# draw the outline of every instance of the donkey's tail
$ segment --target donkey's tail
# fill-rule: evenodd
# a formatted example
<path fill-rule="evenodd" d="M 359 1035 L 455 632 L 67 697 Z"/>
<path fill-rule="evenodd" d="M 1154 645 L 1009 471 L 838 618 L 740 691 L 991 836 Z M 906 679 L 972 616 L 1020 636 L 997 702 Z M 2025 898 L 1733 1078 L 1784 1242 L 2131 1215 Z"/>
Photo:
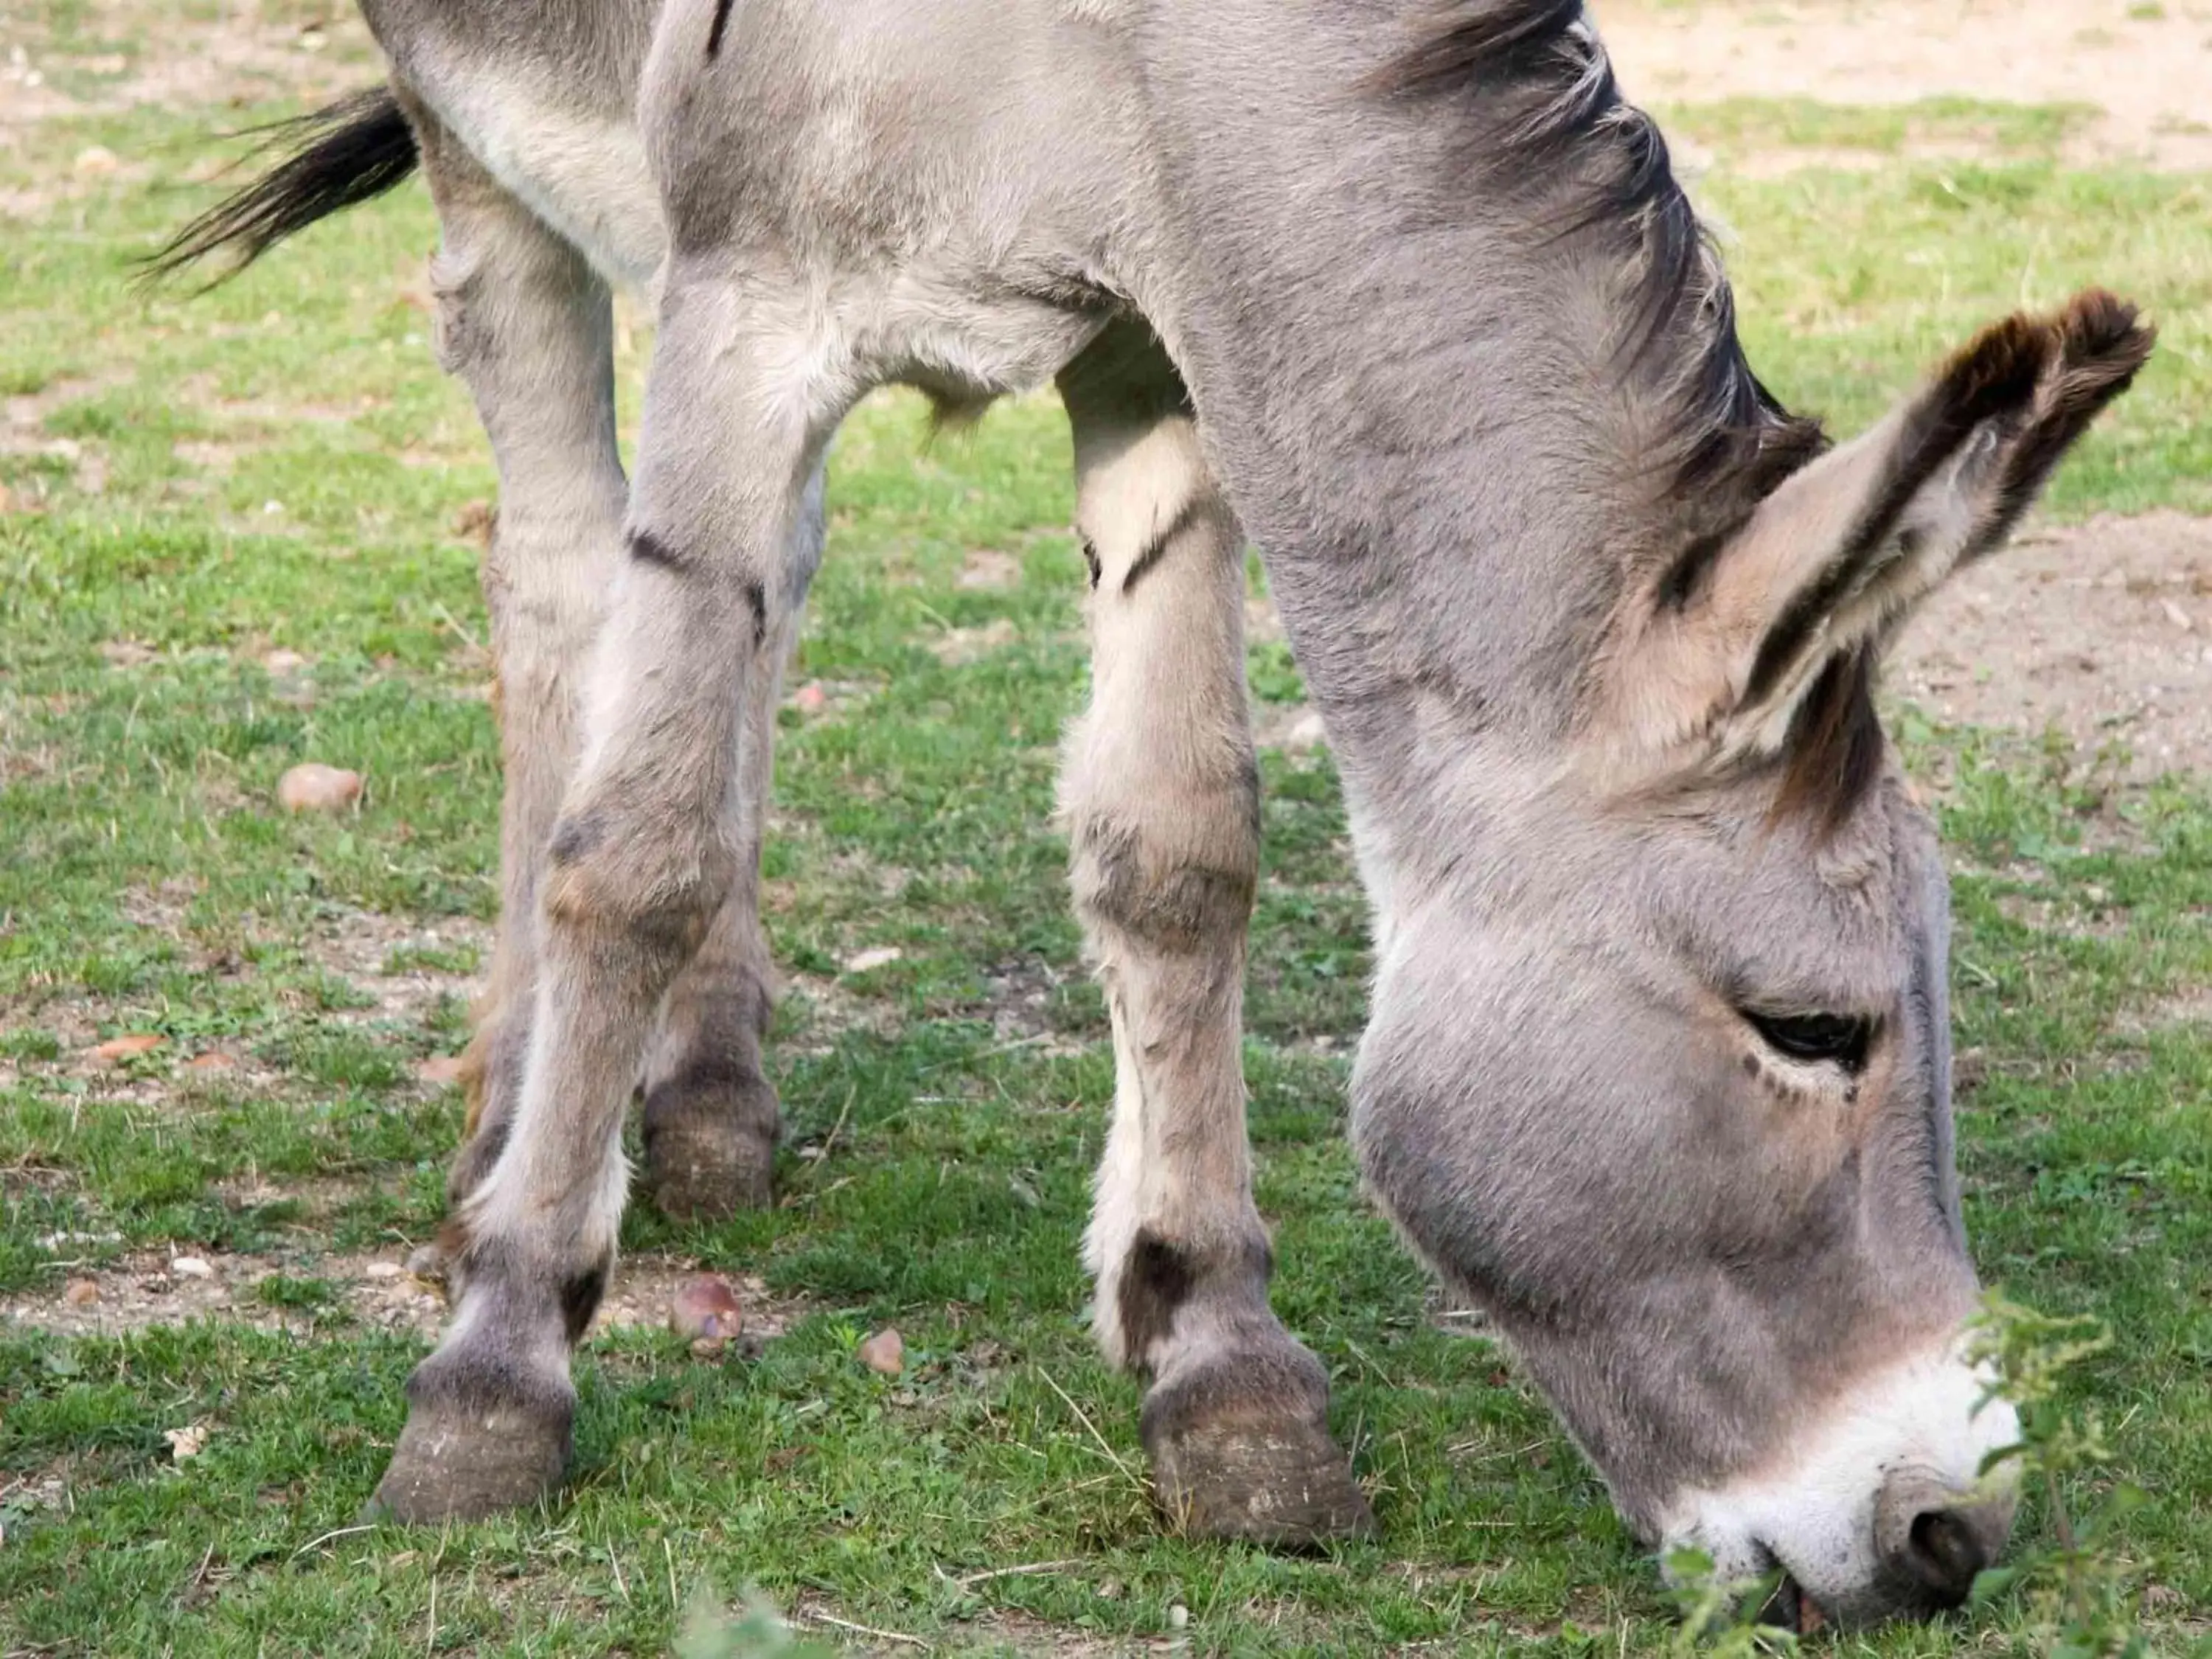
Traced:
<path fill-rule="evenodd" d="M 309 114 L 262 129 L 263 151 L 283 149 L 284 157 L 256 180 L 193 220 L 143 264 L 142 278 L 160 281 L 216 254 L 228 257 L 212 280 L 218 283 L 247 266 L 281 240 L 332 214 L 369 200 L 400 184 L 418 165 L 415 137 L 390 87 L 381 86 L 349 95 Z"/>

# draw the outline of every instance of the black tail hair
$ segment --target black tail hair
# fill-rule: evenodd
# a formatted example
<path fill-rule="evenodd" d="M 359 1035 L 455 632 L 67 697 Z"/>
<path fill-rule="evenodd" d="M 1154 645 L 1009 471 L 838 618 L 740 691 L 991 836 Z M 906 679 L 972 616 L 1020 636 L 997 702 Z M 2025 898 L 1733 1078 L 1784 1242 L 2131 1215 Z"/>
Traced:
<path fill-rule="evenodd" d="M 397 185 L 414 172 L 419 158 L 413 134 L 390 86 L 380 86 L 349 95 L 313 112 L 259 130 L 264 140 L 257 155 L 282 146 L 290 152 L 260 178 L 194 219 L 143 264 L 141 280 L 159 281 L 220 252 L 229 256 L 209 286 L 235 274 L 287 237 L 333 214 L 369 200 Z"/>

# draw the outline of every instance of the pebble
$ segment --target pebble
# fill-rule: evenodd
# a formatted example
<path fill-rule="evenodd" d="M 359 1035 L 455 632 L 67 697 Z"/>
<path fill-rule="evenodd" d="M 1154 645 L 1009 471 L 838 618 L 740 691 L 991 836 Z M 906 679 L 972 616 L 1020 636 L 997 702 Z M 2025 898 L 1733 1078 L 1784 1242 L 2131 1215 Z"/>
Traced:
<path fill-rule="evenodd" d="M 209 1279 L 213 1277 L 214 1271 L 210 1264 L 204 1259 L 194 1256 L 179 1256 L 173 1259 L 169 1265 L 171 1273 L 179 1278 Z"/>
<path fill-rule="evenodd" d="M 744 1322 L 743 1304 L 730 1280 L 719 1274 L 705 1273 L 689 1279 L 673 1295 L 668 1317 L 669 1328 L 678 1335 L 691 1338 L 694 1354 L 702 1358 L 719 1352 L 723 1344 L 741 1334 Z"/>
<path fill-rule="evenodd" d="M 86 1278 L 76 1278 L 68 1281 L 64 1291 L 64 1300 L 70 1305 L 78 1307 L 88 1306 L 99 1301 L 100 1292 L 97 1281 Z"/>
<path fill-rule="evenodd" d="M 1325 744 L 1327 736 L 1325 725 L 1318 711 L 1309 710 L 1291 724 L 1285 734 L 1284 747 L 1302 751 L 1315 749 Z"/>
<path fill-rule="evenodd" d="M 792 705 L 802 714 L 818 714 L 829 705 L 829 694 L 818 680 L 809 682 L 797 690 L 790 699 Z"/>
<path fill-rule="evenodd" d="M 383 1261 L 368 1263 L 363 1270 L 365 1278 L 374 1280 L 392 1280 L 402 1277 L 404 1270 L 399 1263 Z"/>
<path fill-rule="evenodd" d="M 81 151 L 75 159 L 74 168 L 77 174 L 84 177 L 104 176 L 114 173 L 119 167 L 118 159 L 113 152 L 104 146 L 94 145 Z"/>
<path fill-rule="evenodd" d="M 862 974 L 889 965 L 902 959 L 903 952 L 899 947 L 877 947 L 860 951 L 846 960 L 842 964 L 845 973 Z"/>
<path fill-rule="evenodd" d="M 866 1368 L 885 1376 L 897 1376 L 902 1371 L 904 1361 L 902 1337 L 896 1328 L 884 1328 L 866 1338 L 857 1346 L 856 1356 Z"/>
<path fill-rule="evenodd" d="M 287 811 L 295 813 L 305 811 L 335 812 L 354 805 L 362 795 L 363 783 L 360 774 L 317 763 L 307 763 L 289 769 L 278 781 L 276 799 Z"/>
<path fill-rule="evenodd" d="M 161 1046 L 166 1041 L 161 1035 L 147 1033 L 119 1036 L 101 1042 L 90 1051 L 92 1059 L 101 1063 L 111 1063 L 126 1058 L 144 1054 Z"/>
<path fill-rule="evenodd" d="M 297 672 L 306 665 L 307 660 L 301 653 L 288 649 L 277 648 L 270 650 L 264 659 L 264 665 L 267 672 L 274 677 L 282 677 Z"/>
<path fill-rule="evenodd" d="M 234 1069 L 238 1063 L 234 1056 L 218 1050 L 211 1050 L 195 1056 L 186 1063 L 186 1070 L 201 1073 L 211 1073 Z"/>

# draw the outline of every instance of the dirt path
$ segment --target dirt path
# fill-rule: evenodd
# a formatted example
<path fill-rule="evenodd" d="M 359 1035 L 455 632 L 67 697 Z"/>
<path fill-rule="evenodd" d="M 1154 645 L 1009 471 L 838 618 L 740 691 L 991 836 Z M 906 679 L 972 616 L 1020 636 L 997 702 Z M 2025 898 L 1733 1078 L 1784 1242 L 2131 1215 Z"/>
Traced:
<path fill-rule="evenodd" d="M 2139 781 L 2179 770 L 2212 775 L 2212 521 L 2169 513 L 2026 532 L 2012 546 L 1953 580 L 1912 622 L 1887 666 L 1887 685 L 1937 719 L 2036 735 L 2055 729 L 2086 759 L 2112 742 L 2124 745 L 2130 757 L 2122 774 Z"/>
<path fill-rule="evenodd" d="M 1838 103 L 1895 104 L 1946 94 L 2011 102 L 2085 104 L 2100 112 L 2068 146 L 2069 160 L 2134 162 L 2171 170 L 2212 169 L 2212 9 L 2205 0 L 1790 0 L 1750 5 L 1743 0 L 1592 0 L 1622 82 L 1640 101 L 1691 101 L 1739 96 L 1808 98 Z"/>
<path fill-rule="evenodd" d="M 74 8 L 29 1 L 0 9 L 0 155 L 9 147 L 9 131 L 58 118 L 155 106 L 169 109 L 205 108 L 212 117 L 250 102 L 289 99 L 315 103 L 374 80 L 375 56 L 365 26 L 350 0 L 221 0 L 208 7 L 179 8 L 149 37 L 144 0 L 94 0 Z"/>

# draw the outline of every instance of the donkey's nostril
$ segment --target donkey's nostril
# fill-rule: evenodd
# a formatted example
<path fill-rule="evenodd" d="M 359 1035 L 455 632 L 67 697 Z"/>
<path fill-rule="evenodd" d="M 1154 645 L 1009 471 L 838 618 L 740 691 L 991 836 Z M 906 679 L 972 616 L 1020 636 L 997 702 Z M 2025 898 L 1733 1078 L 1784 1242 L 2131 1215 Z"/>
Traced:
<path fill-rule="evenodd" d="M 1978 1574 L 1995 1561 L 2008 1536 L 2017 1500 L 2009 1491 L 1979 1497 L 1967 1494 L 1927 1472 L 1911 1470 L 1894 1473 L 1885 1482 L 1877 1501 L 1876 1522 L 1878 1551 L 1887 1569 L 1898 1611 L 1929 1613 L 1957 1606 L 1967 1599 Z"/>
<path fill-rule="evenodd" d="M 1977 1528 L 1958 1510 L 1946 1509 L 1921 1512 L 1911 1522 L 1906 1554 L 1909 1568 L 1945 1606 L 1954 1605 L 1966 1600 L 1978 1574 L 1989 1565 L 1993 1553 Z"/>

